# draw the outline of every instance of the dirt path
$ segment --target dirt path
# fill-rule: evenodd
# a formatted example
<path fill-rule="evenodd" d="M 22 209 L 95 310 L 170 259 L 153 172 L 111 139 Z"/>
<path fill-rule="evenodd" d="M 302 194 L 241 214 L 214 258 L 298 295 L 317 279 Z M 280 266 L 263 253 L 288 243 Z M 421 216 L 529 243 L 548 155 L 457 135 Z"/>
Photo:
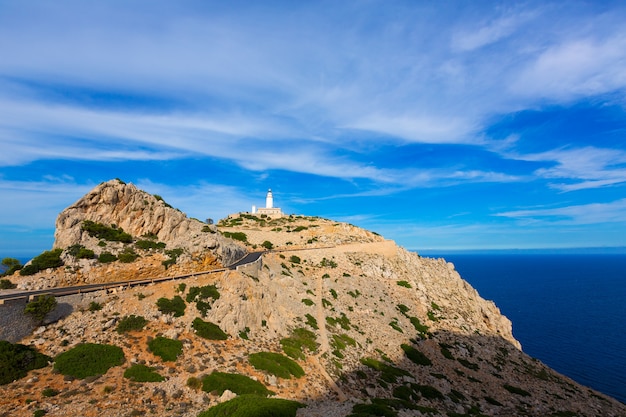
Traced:
<path fill-rule="evenodd" d="M 317 354 L 313 356 L 313 360 L 320 372 L 328 382 L 330 386 L 336 393 L 340 401 L 346 401 L 347 397 L 343 391 L 339 387 L 328 373 L 321 362 L 320 359 L 324 354 L 329 352 L 329 343 L 327 330 L 325 325 L 326 321 L 325 313 L 322 300 L 324 291 L 324 284 L 322 276 L 317 277 L 316 307 L 316 319 L 319 325 L 320 335 L 320 346 Z"/>

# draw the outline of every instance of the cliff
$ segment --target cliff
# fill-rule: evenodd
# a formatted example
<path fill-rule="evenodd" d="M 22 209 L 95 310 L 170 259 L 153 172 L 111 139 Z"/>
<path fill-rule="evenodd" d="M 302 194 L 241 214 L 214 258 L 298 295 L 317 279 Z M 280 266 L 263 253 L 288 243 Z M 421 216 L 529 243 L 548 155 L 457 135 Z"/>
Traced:
<path fill-rule="evenodd" d="M 0 387 L 0 409 L 12 416 L 31 416 L 36 409 L 47 410 L 49 415 L 143 415 L 192 416 L 231 399 L 240 388 L 219 389 L 209 383 L 215 372 L 248 376 L 274 392 L 275 397 L 297 401 L 306 407 L 298 409 L 297 416 L 387 415 L 392 416 L 516 416 L 626 416 L 626 406 L 562 376 L 524 353 L 512 334 L 511 323 L 491 301 L 484 300 L 445 260 L 421 257 L 376 234 L 351 225 L 314 217 L 290 216 L 277 219 L 235 214 L 217 225 L 218 233 L 201 232 L 204 226 L 165 206 L 133 187 L 116 181 L 103 184 L 59 215 L 55 247 L 67 248 L 77 244 L 99 251 L 99 241 L 79 226 L 85 220 L 115 225 L 133 236 L 154 235 L 169 248 L 182 247 L 190 254 L 204 253 L 210 248 L 220 260 L 245 243 L 247 250 L 271 247 L 258 262 L 231 270 L 148 286 L 64 297 L 60 302 L 73 312 L 41 327 L 21 341 L 54 358 L 85 342 L 120 346 L 126 361 L 99 376 L 80 379 L 65 376 L 51 366 L 30 372 L 27 377 Z M 273 366 L 259 365 L 253 354 L 271 352 L 292 358 L 303 373 L 279 374 Z M 161 337 L 180 342 L 181 353 L 171 361 L 162 359 L 148 346 Z M 123 374 L 135 364 L 145 364 L 165 380 L 158 382 L 136 382 Z M 145 324 L 134 331 L 120 332 L 119 327 L 130 315 L 145 317 Z M 210 337 L 198 326 L 199 320 L 216 325 L 227 337 Z M 163 308 L 163 299 L 172 300 L 179 296 L 185 309 L 179 314 Z M 157 255 L 146 253 L 132 263 L 113 262 L 117 268 L 136 270 L 136 263 Z M 177 260 L 178 268 L 198 268 L 199 262 L 191 255 Z M 36 281 L 63 273 L 64 267 L 44 272 Z M 46 388 L 57 390 L 57 396 L 42 396 Z M 100 268 L 91 260 L 85 260 L 91 269 Z M 239 244 L 221 235 L 235 236 Z M 23 277 L 20 285 L 24 287 L 30 278 Z"/>

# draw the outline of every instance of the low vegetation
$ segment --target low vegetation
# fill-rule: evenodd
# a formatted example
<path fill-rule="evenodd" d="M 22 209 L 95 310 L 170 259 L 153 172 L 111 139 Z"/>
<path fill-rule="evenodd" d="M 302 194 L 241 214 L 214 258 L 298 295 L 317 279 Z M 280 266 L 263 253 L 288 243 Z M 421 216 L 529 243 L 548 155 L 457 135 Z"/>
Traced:
<path fill-rule="evenodd" d="M 196 332 L 197 335 L 203 338 L 211 340 L 225 340 L 228 338 L 228 334 L 221 330 L 219 326 L 211 322 L 206 322 L 199 318 L 195 318 L 192 323 L 192 327 Z"/>
<path fill-rule="evenodd" d="M 305 328 L 295 328 L 290 337 L 281 339 L 280 343 L 285 354 L 295 359 L 305 359 L 304 348 L 311 352 L 315 352 L 318 346 L 315 333 Z"/>
<path fill-rule="evenodd" d="M 119 228 L 115 225 L 107 226 L 101 223 L 94 222 L 89 220 L 84 220 L 81 229 L 87 232 L 90 236 L 107 241 L 117 241 L 125 243 L 131 243 L 133 239 L 131 235 L 127 233 L 121 228 Z"/>
<path fill-rule="evenodd" d="M 160 312 L 164 314 L 171 314 L 175 317 L 179 317 L 183 316 L 186 308 L 186 305 L 184 301 L 180 296 L 177 295 L 170 299 L 163 297 L 158 299 L 156 304 Z"/>
<path fill-rule="evenodd" d="M 206 317 L 208 311 L 211 307 L 212 301 L 219 299 L 220 295 L 219 291 L 215 285 L 208 285 L 200 287 L 191 287 L 188 292 L 186 297 L 186 301 L 190 303 L 195 301 L 196 307 L 203 317 Z"/>
<path fill-rule="evenodd" d="M 221 232 L 223 236 L 228 238 L 246 243 L 247 243 L 247 236 L 245 233 L 241 232 L 231 232 L 223 231 L 225 232 Z"/>
<path fill-rule="evenodd" d="M 249 361 L 256 369 L 265 371 L 280 378 L 289 379 L 293 376 L 297 378 L 305 375 L 304 370 L 293 360 L 281 354 L 272 352 L 257 352 L 249 355 Z"/>
<path fill-rule="evenodd" d="M 428 366 L 432 365 L 432 361 L 424 354 L 420 351 L 412 346 L 406 344 L 402 344 L 401 347 L 404 352 L 409 360 L 418 365 Z"/>
<path fill-rule="evenodd" d="M 33 347 L 20 344 L 13 344 L 7 341 L 0 340 L 0 385 L 8 384 L 15 380 L 21 379 L 27 375 L 28 371 L 45 367 L 52 358 L 40 353 Z"/>
<path fill-rule="evenodd" d="M 140 364 L 134 364 L 130 368 L 126 369 L 123 376 L 135 382 L 160 382 L 166 379 L 154 370 L 156 369 Z"/>
<path fill-rule="evenodd" d="M 257 395 L 241 395 L 233 399 L 215 406 L 199 414 L 198 417 L 295 417 L 298 409 L 306 405 L 295 401 L 283 399 L 267 398 L 261 397 Z"/>
<path fill-rule="evenodd" d="M 175 361 L 182 352 L 182 342 L 179 340 L 175 340 L 167 338 L 162 336 L 159 336 L 149 341 L 148 346 L 149 350 L 155 355 L 160 357 L 164 361 Z"/>
<path fill-rule="evenodd" d="M 37 296 L 37 298 L 27 304 L 24 310 L 25 313 L 31 315 L 38 323 L 42 322 L 47 314 L 55 309 L 58 303 L 54 296 L 44 294 Z"/>
<path fill-rule="evenodd" d="M 273 395 L 274 393 L 266 388 L 263 384 L 244 375 L 220 372 L 215 371 L 206 376 L 202 380 L 202 390 L 206 392 L 213 393 L 220 396 L 226 390 L 228 390 L 239 395 L 252 394 L 263 396 Z"/>
<path fill-rule="evenodd" d="M 82 379 L 90 376 L 94 376 L 104 374 L 112 367 L 122 365 L 125 360 L 124 354 L 121 348 L 113 345 L 109 345 L 89 343 L 80 344 L 69 350 L 58 355 L 55 360 L 54 368 L 62 374 Z"/>
<path fill-rule="evenodd" d="M 12 275 L 19 270 L 23 268 L 23 266 L 19 260 L 15 258 L 6 257 L 8 258 L 3 258 L 1 262 L 0 263 L 4 268 L 5 269 L 4 273 L 0 274 L 0 276 L 7 276 Z"/>
<path fill-rule="evenodd" d="M 64 265 L 64 263 L 60 257 L 63 251 L 64 250 L 59 248 L 49 251 L 45 251 L 31 260 L 29 264 L 20 269 L 20 275 L 25 276 L 32 275 L 40 271 L 50 268 L 56 268 Z"/>
<path fill-rule="evenodd" d="M 130 315 L 123 318 L 119 321 L 117 326 L 116 331 L 121 334 L 125 333 L 129 331 L 138 331 L 143 329 L 148 322 L 143 316 Z"/>
<path fill-rule="evenodd" d="M 366 366 L 381 373 L 381 380 L 391 383 L 396 382 L 397 379 L 404 376 L 410 376 L 410 373 L 404 370 L 382 362 L 372 358 L 361 358 L 361 363 Z"/>

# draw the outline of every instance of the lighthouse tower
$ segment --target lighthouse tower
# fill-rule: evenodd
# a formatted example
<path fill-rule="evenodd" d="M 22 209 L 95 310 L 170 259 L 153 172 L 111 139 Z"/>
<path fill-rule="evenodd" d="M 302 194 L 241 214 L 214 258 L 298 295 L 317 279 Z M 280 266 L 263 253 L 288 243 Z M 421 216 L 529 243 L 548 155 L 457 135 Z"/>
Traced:
<path fill-rule="evenodd" d="M 269 189 L 266 195 L 266 200 L 265 207 L 261 207 L 257 208 L 253 205 L 253 214 L 264 215 L 274 218 L 282 217 L 283 215 L 281 208 L 274 207 L 273 196 L 271 189 Z"/>
<path fill-rule="evenodd" d="M 271 189 L 269 189 L 266 196 L 266 208 L 271 209 L 269 208 L 273 208 L 273 197 Z"/>

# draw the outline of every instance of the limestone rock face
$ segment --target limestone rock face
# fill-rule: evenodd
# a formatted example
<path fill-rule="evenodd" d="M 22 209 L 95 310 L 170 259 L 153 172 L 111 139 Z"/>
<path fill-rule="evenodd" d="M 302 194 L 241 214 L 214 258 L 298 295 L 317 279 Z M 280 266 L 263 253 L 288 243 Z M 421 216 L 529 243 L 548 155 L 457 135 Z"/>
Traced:
<path fill-rule="evenodd" d="M 165 243 L 167 249 L 182 248 L 192 255 L 199 254 L 208 250 L 214 252 L 219 262 L 228 265 L 245 255 L 246 251 L 243 247 L 217 233 L 215 228 L 195 219 L 190 219 L 182 212 L 171 207 L 161 199 L 140 190 L 132 184 L 127 184 L 117 180 L 111 180 L 99 185 L 76 202 L 61 212 L 57 218 L 56 225 L 54 248 L 66 248 L 72 245 L 79 244 L 93 250 L 100 251 L 98 247 L 99 240 L 91 236 L 81 228 L 84 220 L 89 220 L 109 226 L 115 225 L 136 238 L 147 235 L 156 236 L 158 241 Z"/>

